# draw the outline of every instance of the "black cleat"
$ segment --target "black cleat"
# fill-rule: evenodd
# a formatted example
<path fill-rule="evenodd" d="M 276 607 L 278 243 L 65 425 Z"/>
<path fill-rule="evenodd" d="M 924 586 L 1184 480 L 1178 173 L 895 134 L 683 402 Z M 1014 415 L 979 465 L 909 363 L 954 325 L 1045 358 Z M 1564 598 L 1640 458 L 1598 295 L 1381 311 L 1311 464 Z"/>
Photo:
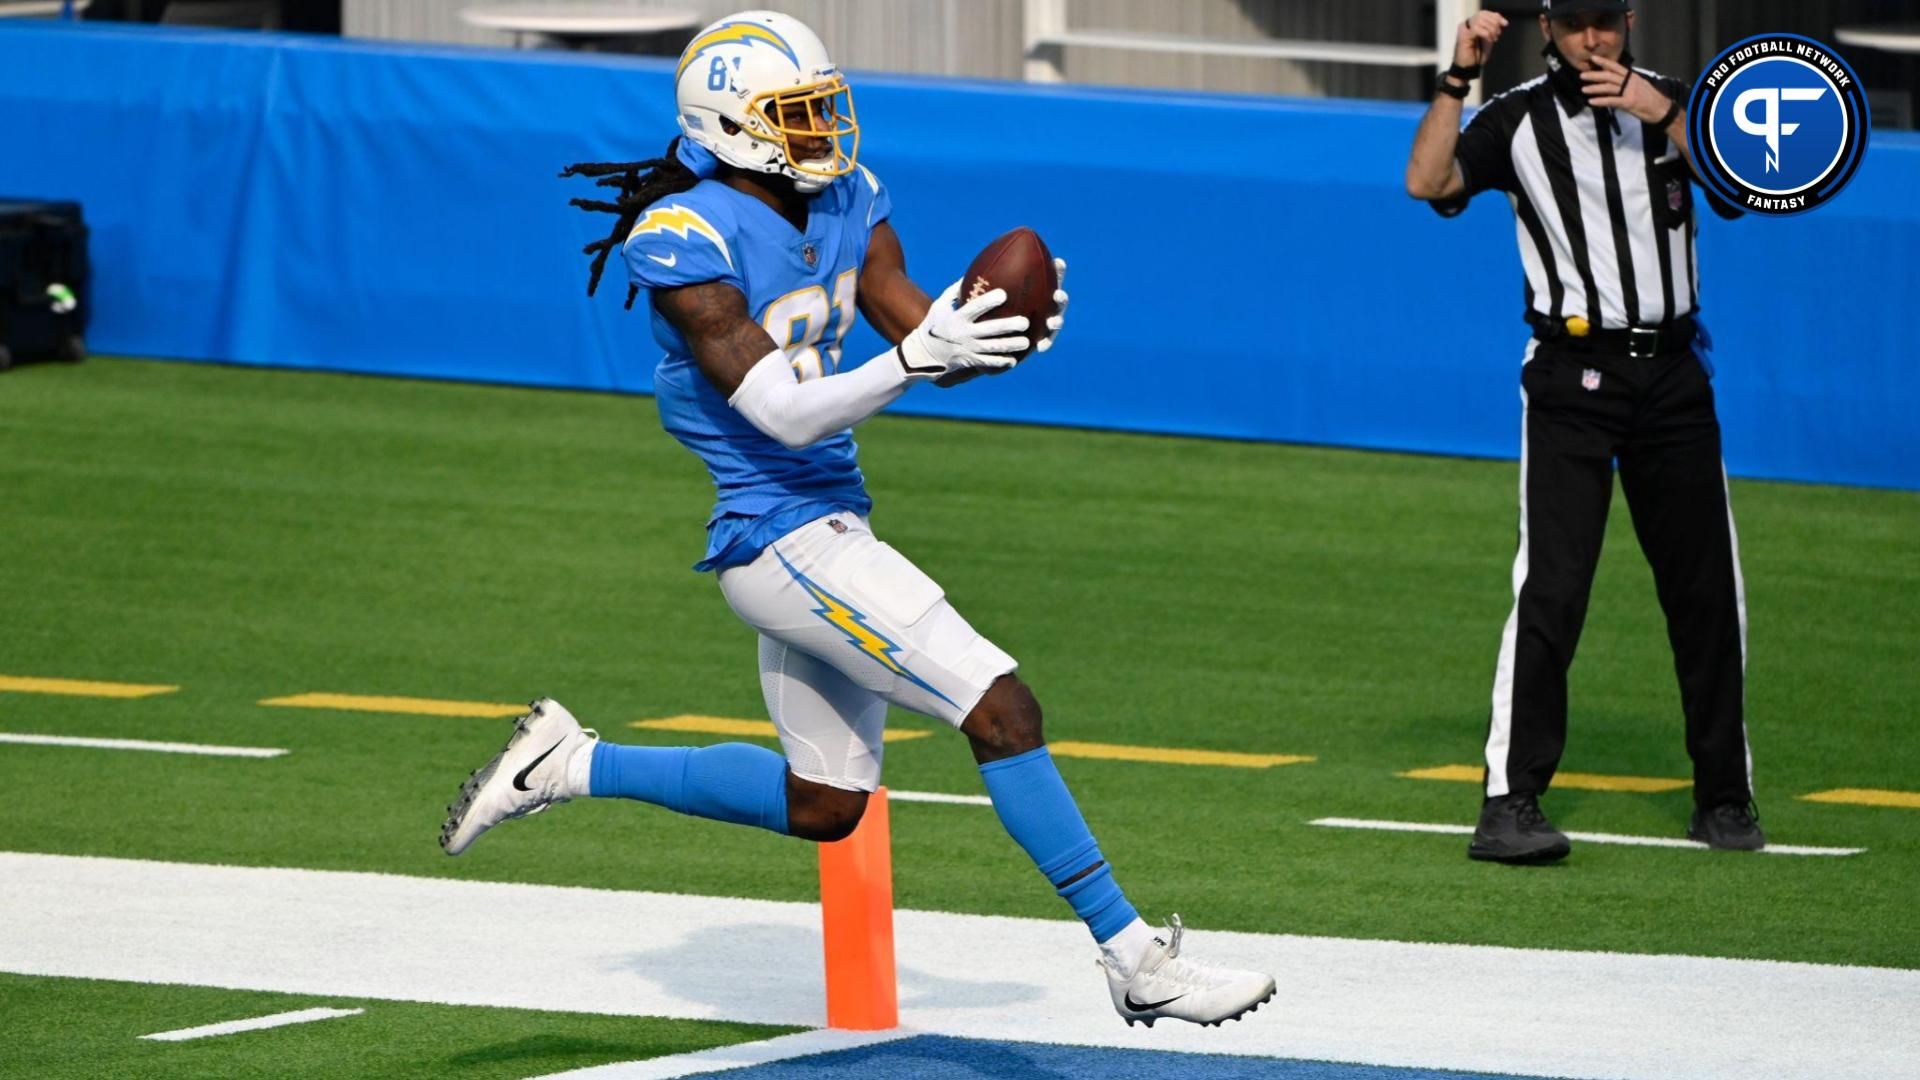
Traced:
<path fill-rule="evenodd" d="M 1759 825 L 1757 811 L 1751 802 L 1735 803 L 1729 802 L 1706 808 L 1695 808 L 1687 832 L 1688 838 L 1716 849 L 1750 851 L 1762 849 L 1767 841 Z"/>
<path fill-rule="evenodd" d="M 1486 799 L 1468 851 L 1471 859 L 1515 864 L 1537 864 L 1555 861 L 1569 855 L 1571 842 L 1547 820 L 1533 794 L 1510 794 Z"/>

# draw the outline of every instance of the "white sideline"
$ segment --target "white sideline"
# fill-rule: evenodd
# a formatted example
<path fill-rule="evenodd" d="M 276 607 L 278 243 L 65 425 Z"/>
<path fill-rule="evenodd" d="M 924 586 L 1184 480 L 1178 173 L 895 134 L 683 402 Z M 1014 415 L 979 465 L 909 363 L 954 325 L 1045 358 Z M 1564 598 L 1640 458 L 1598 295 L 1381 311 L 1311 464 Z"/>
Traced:
<path fill-rule="evenodd" d="M 1359 829 L 1464 835 L 1470 835 L 1476 830 L 1470 825 L 1424 823 L 1330 817 L 1311 820 L 1309 825 Z M 1674 848 L 1704 851 L 1711 850 L 1706 844 L 1682 838 L 1659 837 L 1583 832 L 1565 832 L 1568 839 L 1592 843 Z M 1860 848 L 1804 846 L 1768 843 L 1761 854 L 1800 856 L 1847 856 L 1865 853 L 1868 849 Z"/>
<path fill-rule="evenodd" d="M 0 743 L 109 749 L 255 758 L 272 758 L 290 753 L 287 749 L 227 746 L 149 741 L 144 740 L 7 733 L 0 733 Z"/>
<path fill-rule="evenodd" d="M 895 916 L 902 1023 L 918 1033 L 1612 1080 L 1882 1079 L 1915 1076 L 1920 1053 L 1920 971 L 1763 961 L 1460 946 L 1207 931 L 1205 912 L 1189 910 L 1191 952 L 1275 973 L 1278 997 L 1244 1021 L 1216 1029 L 1167 1024 L 1129 1029 L 1114 1014 L 1083 928 L 1072 922 L 905 911 Z M 217 866 L 0 852 L 0 971 L 382 999 L 818 1026 L 823 1023 L 820 917 L 815 904 L 320 871 Z"/>
<path fill-rule="evenodd" d="M 535 1077 L 530 1080 L 673 1080 L 680 1077 L 732 1070 L 810 1055 L 862 1047 L 908 1038 L 920 1033 L 901 1028 L 882 1032 L 860 1032 L 819 1029 L 764 1040 L 651 1059 L 613 1063 Z"/>
<path fill-rule="evenodd" d="M 144 1040 L 175 1042 L 291 1025 L 363 1014 L 365 1009 L 311 1008 L 307 1009 L 138 1036 Z"/>

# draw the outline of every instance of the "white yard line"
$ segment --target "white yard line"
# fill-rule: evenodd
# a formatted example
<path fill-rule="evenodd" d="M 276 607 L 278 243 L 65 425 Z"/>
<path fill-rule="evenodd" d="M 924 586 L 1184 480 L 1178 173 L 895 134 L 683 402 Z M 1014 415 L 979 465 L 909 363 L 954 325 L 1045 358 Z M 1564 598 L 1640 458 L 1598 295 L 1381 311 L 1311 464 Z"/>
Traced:
<path fill-rule="evenodd" d="M 887 794 L 889 801 L 991 806 L 991 799 L 984 795 L 968 795 L 896 790 L 889 788 Z"/>
<path fill-rule="evenodd" d="M 158 1041 L 182 1041 L 278 1027 L 363 1014 L 365 1009 L 310 1008 L 301 1010 L 139 1036 L 140 1039 Z"/>
<path fill-rule="evenodd" d="M 908 1038 L 921 1033 L 902 1028 L 881 1032 L 860 1032 L 819 1029 L 764 1040 L 651 1059 L 606 1064 L 537 1077 L 532 1080 L 664 1080 L 749 1067 L 810 1055 L 863 1047 Z"/>
<path fill-rule="evenodd" d="M 1072 922 L 900 910 L 895 923 L 902 1023 L 917 1033 L 1611 1080 L 1883 1079 L 1915 1076 L 1920 1049 L 1920 971 L 1744 960 L 1443 945 L 1207 931 L 1204 912 L 1189 910 L 1193 954 L 1275 973 L 1280 987 L 1274 1003 L 1225 1028 L 1125 1027 L 1114 1014 L 1084 929 Z M 0 971 L 277 991 L 316 995 L 818 1026 L 823 1025 L 820 912 L 811 904 L 322 871 L 232 867 L 0 852 Z"/>
<path fill-rule="evenodd" d="M 0 733 L 0 743 L 90 748 L 252 758 L 272 758 L 290 753 L 286 749 L 228 746 L 137 740 L 10 733 Z"/>
<path fill-rule="evenodd" d="M 1475 827 L 1467 825 L 1407 822 L 1331 817 L 1311 820 L 1310 825 L 1344 828 L 1457 835 L 1472 835 Z M 1711 850 L 1707 845 L 1682 838 L 1641 836 L 1583 832 L 1566 832 L 1566 836 L 1572 840 L 1594 843 L 1688 849 L 1702 851 Z M 1868 849 L 1860 848 L 1804 846 L 1769 843 L 1761 852 L 1765 854 L 1803 856 L 1847 856 L 1865 853 Z"/>

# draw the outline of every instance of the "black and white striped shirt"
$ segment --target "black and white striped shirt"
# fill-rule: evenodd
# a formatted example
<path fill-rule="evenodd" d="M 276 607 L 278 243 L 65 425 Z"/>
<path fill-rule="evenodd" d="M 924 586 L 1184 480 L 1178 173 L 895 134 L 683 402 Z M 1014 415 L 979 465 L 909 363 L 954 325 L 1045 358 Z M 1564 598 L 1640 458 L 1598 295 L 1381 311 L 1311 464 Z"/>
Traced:
<path fill-rule="evenodd" d="M 1693 313 L 1697 304 L 1696 226 L 1690 168 L 1664 132 L 1624 111 L 1589 107 L 1575 80 L 1542 76 L 1493 98 L 1473 117 L 1460 136 L 1455 157 L 1466 183 L 1465 195 L 1432 204 L 1446 217 L 1459 213 L 1473 195 L 1489 189 L 1507 192 L 1514 208 L 1529 310 L 1557 321 L 1577 314 L 1601 329 L 1655 325 Z M 1672 100 L 1685 103 L 1690 88 L 1678 80 L 1635 68 Z M 1732 218 L 1739 211 L 1708 195 L 1717 212 Z"/>

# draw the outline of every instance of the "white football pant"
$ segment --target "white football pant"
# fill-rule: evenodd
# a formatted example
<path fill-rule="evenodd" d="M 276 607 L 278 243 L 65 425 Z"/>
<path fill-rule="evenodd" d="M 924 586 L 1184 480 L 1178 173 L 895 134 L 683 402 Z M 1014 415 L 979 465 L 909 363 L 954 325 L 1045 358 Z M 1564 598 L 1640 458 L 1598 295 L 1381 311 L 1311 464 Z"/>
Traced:
<path fill-rule="evenodd" d="M 1018 662 L 974 630 L 946 600 L 942 588 L 895 549 L 874 536 L 863 517 L 836 512 L 802 525 L 773 543 L 751 563 L 721 570 L 717 580 L 733 612 L 760 634 L 759 663 L 765 701 L 795 776 L 841 789 L 871 791 L 879 785 L 883 753 L 881 737 L 888 703 L 959 726 L 996 678 L 1015 670 Z"/>

